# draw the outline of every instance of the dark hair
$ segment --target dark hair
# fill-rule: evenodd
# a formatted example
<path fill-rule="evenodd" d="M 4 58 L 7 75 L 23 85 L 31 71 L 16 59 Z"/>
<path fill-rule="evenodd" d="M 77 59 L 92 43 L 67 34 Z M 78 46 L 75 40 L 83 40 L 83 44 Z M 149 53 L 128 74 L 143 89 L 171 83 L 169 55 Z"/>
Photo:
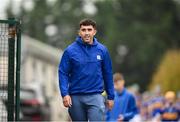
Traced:
<path fill-rule="evenodd" d="M 87 26 L 92 25 L 95 30 L 96 28 L 96 22 L 94 20 L 90 19 L 84 19 L 80 21 L 79 25 L 81 28 L 82 25 Z"/>

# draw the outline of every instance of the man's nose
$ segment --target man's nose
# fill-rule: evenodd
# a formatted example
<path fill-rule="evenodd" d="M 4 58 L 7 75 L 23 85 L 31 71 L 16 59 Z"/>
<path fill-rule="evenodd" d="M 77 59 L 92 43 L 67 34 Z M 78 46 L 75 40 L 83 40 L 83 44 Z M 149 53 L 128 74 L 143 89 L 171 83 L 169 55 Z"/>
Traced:
<path fill-rule="evenodd" d="M 86 29 L 85 34 L 89 34 L 89 33 Z"/>

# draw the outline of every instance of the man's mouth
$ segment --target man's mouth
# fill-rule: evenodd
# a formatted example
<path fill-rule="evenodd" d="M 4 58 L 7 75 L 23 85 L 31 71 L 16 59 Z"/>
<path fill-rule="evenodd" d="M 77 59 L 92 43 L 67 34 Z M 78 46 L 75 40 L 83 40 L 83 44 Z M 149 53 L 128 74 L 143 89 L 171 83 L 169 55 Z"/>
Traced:
<path fill-rule="evenodd" d="M 89 40 L 91 38 L 88 36 L 83 37 L 87 40 Z"/>

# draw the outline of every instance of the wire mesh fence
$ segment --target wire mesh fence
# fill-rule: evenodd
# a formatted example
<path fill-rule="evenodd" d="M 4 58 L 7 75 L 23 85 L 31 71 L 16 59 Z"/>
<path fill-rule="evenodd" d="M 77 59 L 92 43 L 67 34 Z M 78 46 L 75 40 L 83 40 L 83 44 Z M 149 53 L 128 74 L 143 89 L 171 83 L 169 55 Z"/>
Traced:
<path fill-rule="evenodd" d="M 7 121 L 7 103 L 8 95 L 7 91 L 8 83 L 8 27 L 9 27 L 7 23 L 0 23 L 0 121 Z"/>
<path fill-rule="evenodd" d="M 19 23 L 13 19 L 14 20 L 0 20 L 0 122 L 3 121 L 12 121 L 16 120 L 16 122 L 19 118 L 19 98 L 20 76 L 20 39 Z"/>

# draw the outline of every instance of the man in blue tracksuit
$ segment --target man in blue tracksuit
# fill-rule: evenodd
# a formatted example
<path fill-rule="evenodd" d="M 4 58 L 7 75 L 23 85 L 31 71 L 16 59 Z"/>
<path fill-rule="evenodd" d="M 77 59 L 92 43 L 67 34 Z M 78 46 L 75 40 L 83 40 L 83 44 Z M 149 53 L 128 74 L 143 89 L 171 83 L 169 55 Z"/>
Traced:
<path fill-rule="evenodd" d="M 96 22 L 90 19 L 83 19 L 80 23 L 79 35 L 73 43 L 66 48 L 62 57 L 59 67 L 59 85 L 62 97 L 63 97 L 63 102 L 64 106 L 70 108 L 68 109 L 71 119 L 74 121 L 100 121 L 104 120 L 105 110 L 104 100 L 101 94 L 105 89 L 108 95 L 107 106 L 110 110 L 115 102 L 113 102 L 114 96 L 114 90 L 112 74 L 112 66 L 110 57 L 107 48 L 103 45 L 94 37 L 96 33 Z"/>
<path fill-rule="evenodd" d="M 137 109 L 135 100 L 134 96 L 125 89 L 124 86 L 125 81 L 124 80 L 122 74 L 118 73 L 116 73 L 114 74 L 115 96 L 114 101 L 114 105 L 112 109 L 113 110 L 108 110 L 106 116 L 107 114 L 106 119 L 108 121 L 120 121 L 118 122 L 124 121 L 128 121 L 134 117 L 137 113 Z"/>
<path fill-rule="evenodd" d="M 167 91 L 165 94 L 165 100 L 164 104 L 165 104 L 163 109 L 161 111 L 161 121 L 164 122 L 179 122 L 180 118 L 180 110 L 178 108 L 177 109 L 175 105 L 176 99 L 176 95 L 174 91 Z"/>

